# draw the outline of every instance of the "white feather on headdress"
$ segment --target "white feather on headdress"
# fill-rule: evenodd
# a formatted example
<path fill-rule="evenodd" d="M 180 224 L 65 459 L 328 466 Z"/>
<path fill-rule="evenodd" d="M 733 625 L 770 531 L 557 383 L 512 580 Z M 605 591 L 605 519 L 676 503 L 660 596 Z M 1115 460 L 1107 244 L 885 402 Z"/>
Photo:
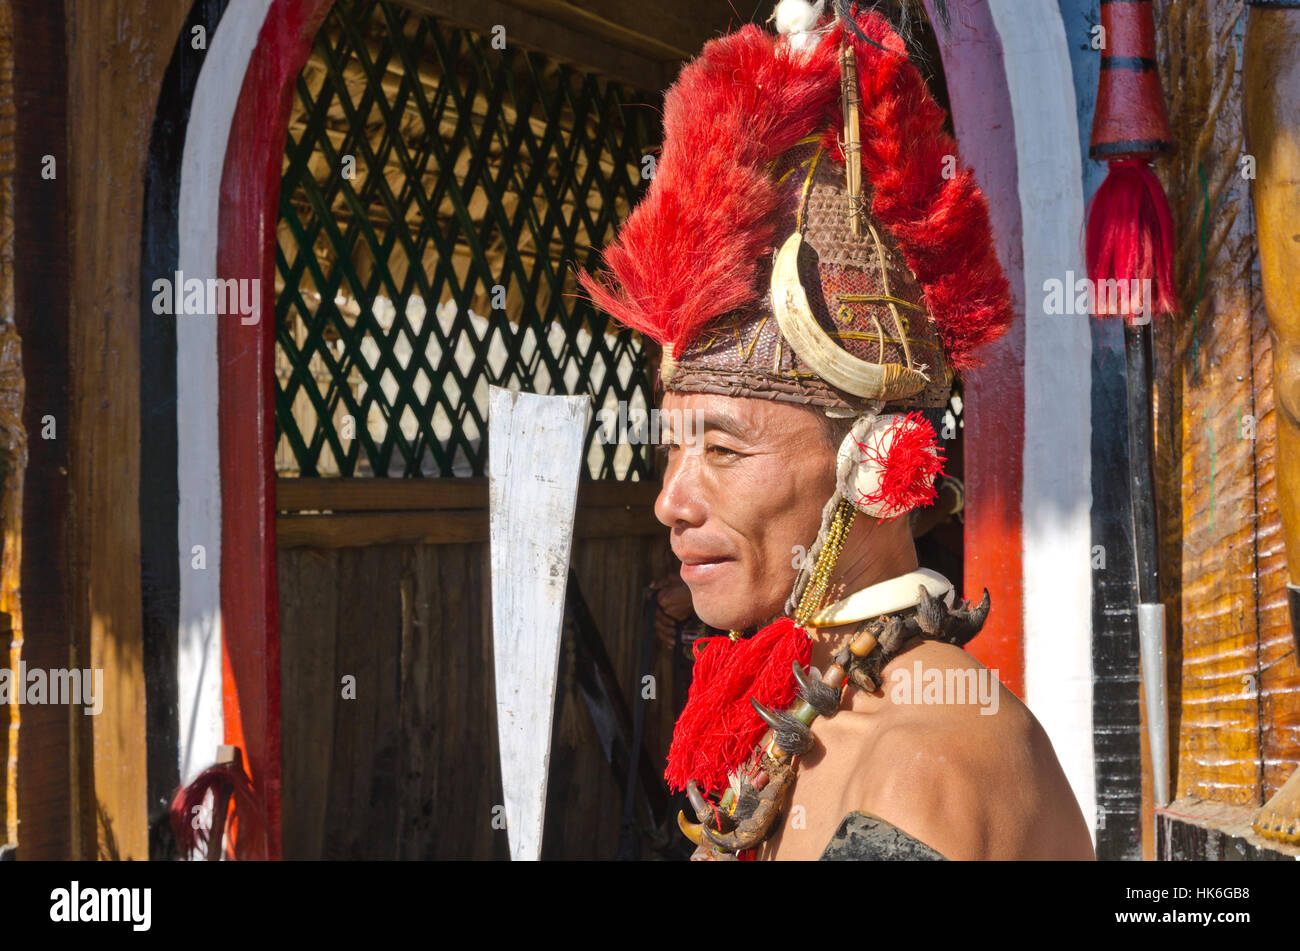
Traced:
<path fill-rule="evenodd" d="M 814 4 L 804 0 L 780 0 L 770 19 L 775 20 L 777 32 L 788 37 L 790 47 L 801 52 L 813 48 L 823 31 L 817 31 L 813 29 L 821 16 L 825 0 L 819 0 Z"/>

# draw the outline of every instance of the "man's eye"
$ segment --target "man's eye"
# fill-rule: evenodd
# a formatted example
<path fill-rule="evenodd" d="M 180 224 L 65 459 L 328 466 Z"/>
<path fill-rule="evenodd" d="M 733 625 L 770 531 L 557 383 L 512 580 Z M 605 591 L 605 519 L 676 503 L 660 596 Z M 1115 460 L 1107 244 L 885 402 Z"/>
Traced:
<path fill-rule="evenodd" d="M 729 448 L 719 445 L 714 444 L 707 447 L 708 451 L 726 458 L 734 457 L 738 457 L 739 453 Z"/>

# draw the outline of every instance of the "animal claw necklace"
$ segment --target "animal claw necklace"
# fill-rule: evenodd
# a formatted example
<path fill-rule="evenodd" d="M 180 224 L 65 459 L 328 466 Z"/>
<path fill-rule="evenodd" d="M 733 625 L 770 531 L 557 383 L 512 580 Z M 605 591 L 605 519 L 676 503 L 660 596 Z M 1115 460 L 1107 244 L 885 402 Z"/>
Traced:
<path fill-rule="evenodd" d="M 841 500 L 793 619 L 784 616 L 746 640 L 734 631 L 697 645 L 696 677 L 670 751 L 668 779 L 682 781 L 698 822 L 692 823 L 679 811 L 678 828 L 698 847 L 694 858 L 704 860 L 753 860 L 758 846 L 772 834 L 794 781 L 798 758 L 813 747 L 811 725 L 817 716 L 830 717 L 837 712 L 847 682 L 873 693 L 879 689 L 882 668 L 914 637 L 962 646 L 977 633 L 989 611 L 988 591 L 974 609 L 966 601 L 950 609 L 952 586 L 938 574 L 921 569 L 866 588 L 814 614 L 827 592 L 830 576 L 857 509 Z M 705 796 L 696 777 L 704 775 L 709 786 L 718 786 L 718 757 L 700 759 L 702 740 L 723 737 L 734 750 L 745 701 L 767 730 L 738 768 L 726 770 L 725 790 L 716 804 Z M 859 622 L 835 653 L 825 674 L 808 667 L 811 640 L 806 625 L 824 628 Z M 744 753 L 723 757 L 728 767 Z M 761 700 L 785 694 L 784 701 Z"/>

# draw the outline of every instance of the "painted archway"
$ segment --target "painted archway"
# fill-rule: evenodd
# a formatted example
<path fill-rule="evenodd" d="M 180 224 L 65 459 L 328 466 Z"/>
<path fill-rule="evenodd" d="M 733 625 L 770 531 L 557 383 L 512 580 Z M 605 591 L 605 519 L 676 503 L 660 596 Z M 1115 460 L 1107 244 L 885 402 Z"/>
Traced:
<path fill-rule="evenodd" d="M 142 260 L 146 299 L 157 275 L 247 280 L 256 292 L 256 322 L 237 315 L 178 315 L 173 323 L 147 319 L 142 327 L 142 521 L 146 632 L 175 665 L 154 680 L 159 718 L 172 724 L 157 731 L 175 746 L 175 772 L 165 768 L 150 786 L 158 792 L 172 775 L 184 784 L 213 761 L 219 743 L 241 746 L 267 817 L 265 855 L 280 858 L 279 652 L 273 481 L 273 254 L 280 174 L 292 87 L 333 0 L 196 0 L 178 38 L 154 125 Z"/>

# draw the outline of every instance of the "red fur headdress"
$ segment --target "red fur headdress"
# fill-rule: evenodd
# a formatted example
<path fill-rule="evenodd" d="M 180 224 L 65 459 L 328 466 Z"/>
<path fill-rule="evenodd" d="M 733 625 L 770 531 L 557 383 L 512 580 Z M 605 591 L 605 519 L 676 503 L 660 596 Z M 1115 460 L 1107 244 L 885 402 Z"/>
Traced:
<path fill-rule="evenodd" d="M 647 195 L 628 217 L 617 240 L 603 250 L 604 275 L 577 275 L 594 306 L 680 355 L 713 318 L 753 303 L 762 290 L 755 282 L 757 262 L 785 235 L 774 235 L 779 186 L 764 168 L 806 136 L 819 134 L 830 155 L 843 165 L 839 51 L 846 34 L 855 51 L 860 89 L 861 159 L 864 183 L 871 189 L 869 211 L 889 232 L 920 285 L 950 366 L 959 370 L 977 364 L 972 351 L 1001 335 L 1013 317 L 1008 286 L 994 250 L 986 202 L 969 169 L 956 166 L 957 144 L 943 131 L 944 117 L 891 25 L 875 12 L 854 11 L 854 19 L 872 43 L 863 41 L 837 21 L 811 50 L 798 51 L 785 39 L 752 24 L 712 41 L 684 69 L 665 97 L 663 152 Z"/>

